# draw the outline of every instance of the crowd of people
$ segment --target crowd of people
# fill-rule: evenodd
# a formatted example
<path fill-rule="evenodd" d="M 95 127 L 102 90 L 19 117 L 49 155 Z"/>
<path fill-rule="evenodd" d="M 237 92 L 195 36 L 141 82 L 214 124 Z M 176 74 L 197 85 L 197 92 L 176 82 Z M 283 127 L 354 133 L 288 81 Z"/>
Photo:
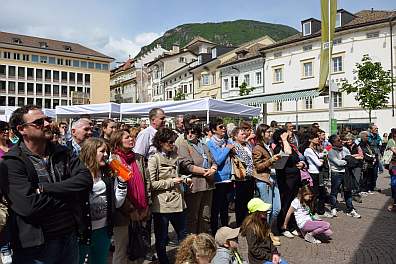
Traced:
<path fill-rule="evenodd" d="M 357 135 L 351 131 L 344 131 L 327 137 L 317 123 L 296 132 L 292 123 L 279 126 L 274 120 L 270 125 L 260 124 L 255 127 L 246 121 L 236 124 L 226 124 L 219 117 L 205 125 L 199 118 L 189 115 L 177 118 L 175 130 L 165 126 L 166 113 L 160 107 L 149 111 L 149 126 L 143 121 L 137 126 L 131 127 L 110 119 L 103 120 L 100 126 L 87 118 L 81 118 L 70 124 L 63 122 L 56 124 L 36 106 L 28 105 L 15 110 L 8 123 L 0 121 L 0 207 L 1 253 L 3 263 L 35 263 L 107 263 L 112 248 L 112 264 L 142 263 L 144 259 L 155 260 L 165 264 L 170 263 L 166 247 L 173 244 L 179 246 L 175 262 L 179 264 L 196 263 L 202 264 L 255 263 L 286 263 L 276 248 L 281 245 L 280 236 L 291 238 L 301 236 L 306 242 L 318 244 L 332 236 L 331 226 L 324 218 L 338 217 L 339 211 L 338 193 L 343 193 L 346 215 L 356 219 L 361 217 L 352 204 L 378 191 L 376 184 L 379 172 L 387 170 L 391 176 L 392 202 L 387 208 L 391 213 L 396 207 L 396 128 L 381 139 L 376 124 Z M 248 258 L 244 260 L 238 252 L 238 239 L 245 236 L 248 247 Z M 177 239 L 170 237 L 169 222 L 173 226 Z M 235 212 L 235 223 L 230 228 L 230 215 Z M 151 233 L 154 235 L 155 254 L 151 246 Z M 129 178 L 121 176 L 121 170 L 126 170 Z M 112 166 L 113 161 L 120 165 L 122 169 Z"/>

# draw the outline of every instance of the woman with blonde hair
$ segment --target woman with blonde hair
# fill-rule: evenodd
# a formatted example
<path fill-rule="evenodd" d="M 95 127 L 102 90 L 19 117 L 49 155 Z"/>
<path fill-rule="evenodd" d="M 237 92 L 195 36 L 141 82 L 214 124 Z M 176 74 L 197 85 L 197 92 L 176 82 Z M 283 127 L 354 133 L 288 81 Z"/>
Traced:
<path fill-rule="evenodd" d="M 116 186 L 114 186 L 114 180 L 110 171 L 107 166 L 106 161 L 109 151 L 108 147 L 104 139 L 100 138 L 89 138 L 84 143 L 81 150 L 80 158 L 89 170 L 93 178 L 93 186 L 92 190 L 89 194 L 89 202 L 91 223 L 91 227 L 92 233 L 87 236 L 86 243 L 81 242 L 79 252 L 80 258 L 79 263 L 83 263 L 106 264 L 110 245 L 110 240 L 113 229 L 113 220 L 112 216 L 116 207 L 124 202 L 126 194 L 126 183 L 120 178 L 115 178 Z"/>
<path fill-rule="evenodd" d="M 175 264 L 209 264 L 214 257 L 216 253 L 217 247 L 214 238 L 210 235 L 206 233 L 202 233 L 197 235 L 195 234 L 189 235 L 180 245 L 176 257 Z"/>

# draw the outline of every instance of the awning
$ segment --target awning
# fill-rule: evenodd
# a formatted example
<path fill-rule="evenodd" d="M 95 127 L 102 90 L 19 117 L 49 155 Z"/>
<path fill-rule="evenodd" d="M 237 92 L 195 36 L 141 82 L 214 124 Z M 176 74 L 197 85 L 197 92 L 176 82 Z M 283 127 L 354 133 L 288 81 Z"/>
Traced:
<path fill-rule="evenodd" d="M 319 96 L 320 92 L 316 89 L 310 89 L 288 92 L 282 93 L 268 94 L 260 95 L 260 94 L 241 97 L 236 98 L 224 99 L 226 101 L 242 103 L 242 104 L 256 106 L 268 103 L 287 101 L 292 101 L 315 97 Z"/>

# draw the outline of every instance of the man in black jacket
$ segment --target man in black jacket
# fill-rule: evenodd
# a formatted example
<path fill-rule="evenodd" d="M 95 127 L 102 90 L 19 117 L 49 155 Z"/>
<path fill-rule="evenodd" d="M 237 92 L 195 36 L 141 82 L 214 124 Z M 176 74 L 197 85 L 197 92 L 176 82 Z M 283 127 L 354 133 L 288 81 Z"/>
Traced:
<path fill-rule="evenodd" d="M 77 159 L 72 159 L 70 153 L 66 147 L 52 144 L 46 139 L 50 129 L 50 121 L 37 106 L 28 105 L 17 109 L 10 118 L 10 126 L 17 134 L 21 140 L 4 157 L 0 173 L 1 177 L 7 177 L 8 184 L 5 188 L 10 210 L 11 243 L 14 249 L 13 263 L 78 263 L 78 250 L 77 233 L 88 232 L 89 214 L 84 213 L 84 204 L 88 204 L 86 199 L 87 195 L 92 188 L 92 178 L 87 168 Z"/>

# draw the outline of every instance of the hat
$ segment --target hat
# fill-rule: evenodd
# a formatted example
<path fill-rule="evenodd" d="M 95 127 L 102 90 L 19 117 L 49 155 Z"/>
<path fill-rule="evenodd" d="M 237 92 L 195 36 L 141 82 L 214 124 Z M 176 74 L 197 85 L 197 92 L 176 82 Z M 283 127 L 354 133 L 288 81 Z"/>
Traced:
<path fill-rule="evenodd" d="M 239 234 L 240 228 L 236 228 L 234 229 L 227 227 L 222 227 L 216 231 L 215 240 L 218 245 L 222 246 L 229 240 L 237 238 Z"/>
<path fill-rule="evenodd" d="M 253 213 L 257 211 L 264 212 L 269 211 L 267 210 L 271 209 L 271 204 L 266 203 L 262 200 L 259 198 L 254 198 L 249 201 L 247 206 L 248 208 L 249 213 Z"/>

